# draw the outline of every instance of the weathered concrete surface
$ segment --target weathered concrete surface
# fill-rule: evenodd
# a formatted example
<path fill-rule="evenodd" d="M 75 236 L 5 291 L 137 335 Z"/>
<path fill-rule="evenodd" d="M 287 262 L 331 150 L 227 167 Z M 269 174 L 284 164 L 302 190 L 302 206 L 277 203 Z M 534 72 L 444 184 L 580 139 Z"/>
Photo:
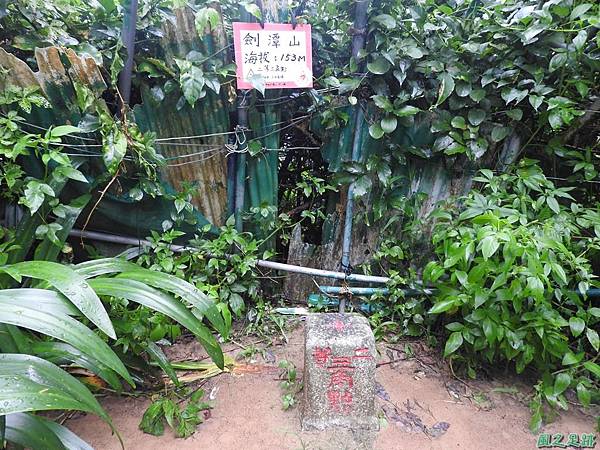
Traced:
<path fill-rule="evenodd" d="M 312 314 L 307 317 L 305 332 L 304 396 L 302 416 L 302 429 L 307 430 L 316 429 L 320 430 L 332 427 L 344 427 L 353 430 L 376 430 L 378 426 L 375 410 L 375 385 L 376 351 L 374 337 L 367 320 L 361 316 L 353 314 L 328 314 Z"/>

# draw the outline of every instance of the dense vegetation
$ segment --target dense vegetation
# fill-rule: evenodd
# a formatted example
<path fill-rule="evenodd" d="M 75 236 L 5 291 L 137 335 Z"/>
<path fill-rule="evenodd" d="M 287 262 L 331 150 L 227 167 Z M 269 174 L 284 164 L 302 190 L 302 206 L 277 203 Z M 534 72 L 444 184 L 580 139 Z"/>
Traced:
<path fill-rule="evenodd" d="M 159 173 L 165 162 L 151 133 L 141 133 L 127 108 L 120 105 L 117 82 L 125 60 L 120 31 L 129 1 L 0 1 L 0 46 L 35 68 L 34 49 L 54 45 L 92 56 L 109 88 L 102 92 L 78 83 L 74 85 L 80 124 L 57 123 L 41 128 L 35 122 L 37 112 L 58 109 L 39 91 L 0 82 L 0 200 L 20 209 L 13 222 L 0 229 L 0 439 L 35 448 L 86 448 L 74 434 L 34 411 L 62 409 L 92 412 L 111 422 L 87 386 L 67 372 L 82 367 L 110 390 L 153 387 L 158 366 L 179 390 L 177 374 L 158 344 L 190 332 L 200 341 L 218 368 L 226 364 L 214 333 L 227 340 L 235 318 L 246 318 L 256 332 L 267 311 L 261 291 L 278 289 L 257 277 L 256 262 L 277 252 L 285 255 L 291 229 L 299 222 L 305 234 L 321 234 L 349 182 L 364 206 L 359 218 L 380 231 L 376 253 L 363 266 L 364 271 L 391 276 L 390 295 L 371 299 L 381 308 L 370 318 L 378 336 L 393 339 L 423 335 L 441 346 L 451 365 L 472 377 L 498 363 L 535 379 L 531 428 L 538 429 L 549 410 L 568 407 L 566 392 L 573 390 L 584 407 L 600 401 L 600 306 L 590 290 L 599 287 L 600 214 L 598 207 L 600 76 L 600 5 L 580 0 L 377 1 L 371 5 L 367 30 L 353 29 L 354 2 L 315 0 L 293 5 L 299 17 L 313 26 L 315 89 L 276 102 L 285 121 L 296 119 L 280 138 L 288 144 L 325 145 L 334 133 L 354 126 L 352 111 L 363 110 L 365 132 L 375 144 L 359 161 L 342 161 L 341 170 L 329 170 L 324 157 L 283 151 L 280 157 L 280 211 L 273 204 L 250 208 L 243 217 L 261 239 L 235 229 L 233 217 L 220 229 L 199 228 L 182 253 L 170 247 L 187 236 L 180 228 L 193 221 L 190 188 L 175 194 L 161 187 Z M 221 55 L 227 47 L 206 55 L 194 52 L 168 65 L 158 43 L 163 22 L 172 20 L 175 8 L 192 8 L 200 37 L 217 27 L 222 16 L 227 34 L 242 10 L 261 20 L 263 12 L 255 3 L 163 1 L 140 0 L 132 99 L 137 102 L 146 88 L 158 104 L 170 93 L 178 93 L 178 107 L 202 108 L 207 93 L 230 92 L 230 110 L 234 111 L 233 64 Z M 170 215 L 149 238 L 153 244 L 129 258 L 88 259 L 67 242 L 74 223 L 87 224 L 108 189 L 122 181 L 134 202 L 151 195 L 171 202 Z M 185 393 L 191 398 L 185 409 L 177 410 L 172 392 L 151 406 L 141 426 L 147 433 L 162 434 L 165 419 L 180 436 L 189 436 L 201 420 L 203 392 Z M 424 165 L 457 182 L 451 195 L 420 187 Z M 92 139 L 99 149 L 100 164 L 68 151 L 73 140 Z M 406 288 L 434 287 L 435 295 L 405 298 Z M 355 35 L 364 34 L 367 43 L 355 58 L 350 55 Z M 77 184 L 85 194 L 71 199 L 61 194 L 67 184 Z M 257 110 L 264 108 L 260 86 L 250 94 Z M 258 138 L 249 144 L 251 157 L 266 151 Z M 292 388 L 296 369 L 286 368 Z M 294 403 L 290 387 L 285 407 Z"/>

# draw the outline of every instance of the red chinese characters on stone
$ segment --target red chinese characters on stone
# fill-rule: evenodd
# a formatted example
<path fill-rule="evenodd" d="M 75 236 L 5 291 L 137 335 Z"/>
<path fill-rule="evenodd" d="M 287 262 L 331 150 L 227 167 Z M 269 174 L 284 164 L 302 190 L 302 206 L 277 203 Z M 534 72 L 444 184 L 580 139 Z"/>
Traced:
<path fill-rule="evenodd" d="M 320 367 L 325 367 L 327 364 L 332 354 L 331 348 L 327 347 L 315 347 L 313 351 L 313 359 L 316 365 Z"/>
<path fill-rule="evenodd" d="M 333 355 L 333 350 L 329 347 L 316 347 L 313 351 L 312 357 L 317 366 L 327 370 L 329 373 L 329 382 L 326 394 L 328 403 L 331 410 L 337 413 L 344 414 L 348 414 L 352 411 L 353 401 L 352 389 L 354 385 L 353 371 L 357 368 L 352 364 L 357 361 L 373 358 L 368 348 L 355 348 L 353 356 L 341 356 Z"/>
<path fill-rule="evenodd" d="M 330 407 L 332 410 L 340 413 L 347 414 L 351 413 L 353 400 L 352 396 L 352 392 L 349 390 L 327 390 L 327 396 Z"/>

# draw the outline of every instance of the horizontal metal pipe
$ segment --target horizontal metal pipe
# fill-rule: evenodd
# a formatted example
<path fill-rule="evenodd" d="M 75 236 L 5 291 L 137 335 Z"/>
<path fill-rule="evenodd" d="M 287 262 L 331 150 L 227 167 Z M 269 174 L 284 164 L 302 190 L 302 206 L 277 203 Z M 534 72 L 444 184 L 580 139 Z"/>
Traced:
<path fill-rule="evenodd" d="M 258 260 L 257 265 L 264 268 L 302 274 L 306 275 L 344 280 L 351 282 L 378 283 L 386 284 L 389 280 L 389 277 L 383 277 L 354 274 L 346 275 L 345 273 L 305 267 L 263 260 Z M 69 234 L 73 236 L 101 241 L 110 242 L 127 245 L 142 246 L 148 246 L 152 243 L 146 240 L 98 232 L 73 229 Z M 191 250 L 194 248 L 176 245 L 169 246 L 173 251 L 178 252 L 188 249 Z"/>
<path fill-rule="evenodd" d="M 379 283 L 384 284 L 389 281 L 389 277 L 370 276 L 366 275 L 354 274 L 346 275 L 345 273 L 319 269 L 268 261 L 260 260 L 258 262 L 258 266 L 270 269 L 302 274 L 319 277 L 331 278 L 335 279 L 344 280 L 350 282 Z"/>
<path fill-rule="evenodd" d="M 350 287 L 328 286 L 319 286 L 320 292 L 327 294 L 338 294 L 349 293 L 353 295 L 369 295 L 380 294 L 385 295 L 389 294 L 389 288 L 357 287 Z M 426 289 L 420 290 L 407 288 L 400 290 L 407 296 L 430 295 L 434 293 L 435 289 Z"/>

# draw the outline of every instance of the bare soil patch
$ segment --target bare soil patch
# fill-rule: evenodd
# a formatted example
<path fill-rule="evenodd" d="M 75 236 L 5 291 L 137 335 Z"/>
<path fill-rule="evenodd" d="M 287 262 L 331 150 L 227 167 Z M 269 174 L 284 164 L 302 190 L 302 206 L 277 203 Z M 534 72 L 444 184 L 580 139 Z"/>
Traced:
<path fill-rule="evenodd" d="M 138 429 L 138 424 L 150 401 L 144 398 L 108 397 L 101 401 L 123 437 L 126 448 L 143 450 L 190 449 L 248 450 L 255 449 L 317 449 L 322 450 L 371 448 L 384 450 L 401 449 L 536 449 L 537 436 L 528 431 L 529 411 L 525 400 L 529 387 L 516 385 L 516 379 L 499 379 L 488 381 L 463 382 L 453 377 L 442 360 L 421 343 L 411 343 L 412 352 L 406 353 L 403 345 L 379 345 L 380 359 L 377 371 L 379 408 L 382 421 L 381 430 L 372 436 L 355 436 L 350 431 L 304 432 L 300 431 L 300 406 L 288 411 L 282 409 L 278 362 L 283 359 L 293 362 L 301 375 L 303 364 L 303 331 L 300 327 L 288 334 L 289 342 L 285 345 L 276 345 L 248 360 L 242 361 L 232 373 L 224 373 L 207 381 L 202 388 L 215 395 L 215 406 L 206 422 L 200 425 L 193 436 L 185 440 L 176 438 L 168 428 L 162 438 L 145 434 Z M 93 415 L 83 415 L 67 421 L 67 426 L 99 450 L 117 450 L 121 447 L 107 425 Z M 594 429 L 594 415 L 572 407 L 570 411 L 563 413 L 551 424 L 545 426 L 542 431 L 549 433 L 591 433 Z M 171 358 L 204 358 L 205 354 L 199 345 L 191 342 L 174 345 L 168 352 Z M 225 349 L 231 356 L 241 351 L 240 347 L 228 344 Z M 241 345 L 251 344 L 258 339 L 249 337 Z"/>

